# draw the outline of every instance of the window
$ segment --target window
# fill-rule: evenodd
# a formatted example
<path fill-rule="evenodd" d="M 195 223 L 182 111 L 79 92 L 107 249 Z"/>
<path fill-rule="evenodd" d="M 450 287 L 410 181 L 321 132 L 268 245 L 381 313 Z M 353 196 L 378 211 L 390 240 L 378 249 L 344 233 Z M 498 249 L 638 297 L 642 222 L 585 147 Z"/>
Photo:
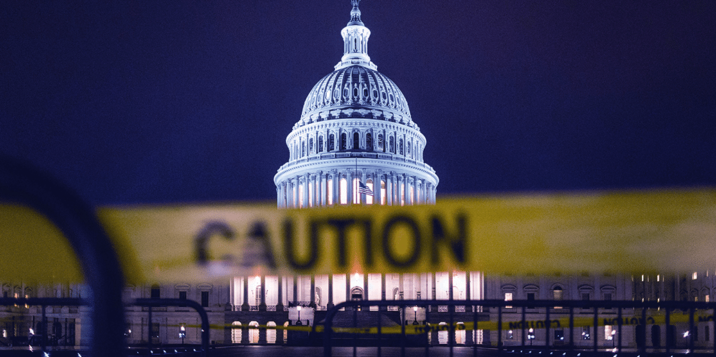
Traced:
<path fill-rule="evenodd" d="M 697 280 L 698 275 L 697 272 L 693 272 L 692 275 L 692 280 Z"/>
<path fill-rule="evenodd" d="M 366 149 L 369 151 L 373 151 L 373 142 L 372 135 L 371 133 L 367 133 L 366 136 Z"/>
<path fill-rule="evenodd" d="M 505 292 L 504 295 L 504 301 L 512 301 L 513 299 L 513 293 L 511 292 Z M 506 306 L 506 308 L 510 308 L 513 306 Z"/>
<path fill-rule="evenodd" d="M 611 301 L 612 299 L 612 293 L 605 293 L 604 296 L 604 300 L 607 301 Z"/>
<path fill-rule="evenodd" d="M 158 323 L 152 323 L 151 326 L 151 334 L 152 338 L 159 338 L 160 326 L 160 324 Z"/>
<path fill-rule="evenodd" d="M 564 341 L 564 330 L 559 329 L 555 329 L 557 330 L 554 330 L 554 340 L 557 341 Z"/>
<path fill-rule="evenodd" d="M 710 326 L 706 325 L 705 328 L 704 340 L 706 341 L 710 341 Z"/>
<path fill-rule="evenodd" d="M 309 154 L 313 153 L 314 151 L 314 140 L 315 139 L 311 138 L 309 140 Z"/>
<path fill-rule="evenodd" d="M 378 134 L 378 150 L 383 152 L 385 151 L 384 148 L 383 134 Z"/>
<path fill-rule="evenodd" d="M 238 321 L 234 321 L 232 324 L 231 332 L 232 339 L 231 343 L 237 344 L 242 342 L 242 331 L 241 326 L 242 324 Z"/>
<path fill-rule="evenodd" d="M 324 139 L 323 141 L 323 136 L 319 136 L 318 143 L 318 152 L 323 152 L 323 145 Z"/>
<path fill-rule="evenodd" d="M 304 157 L 306 154 L 306 144 L 304 141 L 302 144 L 302 148 L 301 157 Z"/>
<path fill-rule="evenodd" d="M 590 340 L 591 338 L 590 327 L 588 326 L 586 327 L 582 327 L 581 338 L 583 340 Z"/>
<path fill-rule="evenodd" d="M 395 146 L 394 137 L 391 136 L 389 139 L 389 152 L 394 154 L 395 152 Z"/>
<path fill-rule="evenodd" d="M 159 285 L 156 285 L 156 284 L 151 287 L 150 296 L 152 299 L 156 299 L 160 298 L 160 289 Z"/>
<path fill-rule="evenodd" d="M 333 151 L 335 147 L 335 145 L 334 140 L 335 142 L 334 134 L 330 134 L 328 142 L 328 151 Z"/>
<path fill-rule="evenodd" d="M 560 286 L 556 286 L 553 291 L 553 297 L 555 301 L 559 301 L 563 300 L 563 291 L 561 287 Z M 563 307 L 559 306 L 556 306 L 553 308 L 557 309 L 561 309 Z"/>
<path fill-rule="evenodd" d="M 204 307 L 208 307 L 209 305 L 209 291 L 202 291 L 201 294 L 201 306 Z"/>
<path fill-rule="evenodd" d="M 399 139 L 399 153 L 400 155 L 404 155 L 403 139 Z"/>
<path fill-rule="evenodd" d="M 187 291 L 180 291 L 179 294 L 179 299 L 182 300 L 187 300 Z M 182 305 L 179 307 L 186 307 L 186 305 Z"/>
<path fill-rule="evenodd" d="M 616 329 L 611 325 L 605 325 L 604 328 L 604 334 L 605 340 L 610 341 L 612 341 L 613 340 L 616 333 Z"/>
<path fill-rule="evenodd" d="M 582 296 L 582 300 L 585 301 L 589 301 L 590 299 L 590 294 L 588 293 L 582 293 L 581 296 Z"/>
<path fill-rule="evenodd" d="M 355 132 L 353 136 L 353 149 L 359 149 L 360 140 L 360 136 L 358 132 Z"/>
<path fill-rule="evenodd" d="M 347 135 L 346 133 L 342 133 L 341 136 L 340 150 L 346 150 L 347 148 Z"/>
<path fill-rule="evenodd" d="M 409 142 L 407 142 L 407 155 L 410 156 L 411 156 L 411 143 Z"/>
<path fill-rule="evenodd" d="M 527 293 L 527 300 L 530 301 L 534 301 L 535 299 L 535 293 Z M 529 306 L 526 308 L 530 308 L 532 309 L 536 307 L 534 306 Z"/>
<path fill-rule="evenodd" d="M 553 293 L 554 300 L 558 300 L 559 301 L 563 300 L 563 289 L 559 286 L 558 286 L 554 288 Z"/>
<path fill-rule="evenodd" d="M 509 340 L 513 340 L 514 338 L 514 334 L 513 330 L 508 330 L 506 334 L 506 339 Z"/>
<path fill-rule="evenodd" d="M 704 300 L 705 302 L 709 302 L 710 300 L 710 296 L 707 294 L 704 295 Z"/>

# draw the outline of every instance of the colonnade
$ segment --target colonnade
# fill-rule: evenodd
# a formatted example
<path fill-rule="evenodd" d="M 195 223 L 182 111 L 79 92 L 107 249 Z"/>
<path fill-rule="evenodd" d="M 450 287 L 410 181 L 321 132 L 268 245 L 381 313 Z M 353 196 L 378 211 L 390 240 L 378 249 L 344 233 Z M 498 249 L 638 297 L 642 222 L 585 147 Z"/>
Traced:
<path fill-rule="evenodd" d="M 419 176 L 391 171 L 360 169 L 346 169 L 340 170 L 334 169 L 327 171 L 321 171 L 305 173 L 285 180 L 277 185 L 277 207 L 282 208 L 305 208 L 323 206 L 358 204 L 401 205 L 426 204 L 434 204 L 436 197 L 436 186 L 424 178 Z M 372 197 L 363 193 L 359 193 L 359 180 L 374 192 Z"/>
<path fill-rule="evenodd" d="M 282 311 L 290 305 L 300 305 L 313 307 L 317 310 L 327 310 L 339 303 L 349 300 L 401 300 L 405 299 L 428 300 L 457 300 L 484 299 L 484 278 L 481 272 L 452 272 L 389 274 L 382 273 L 372 274 L 359 273 L 345 274 L 286 276 L 256 276 L 234 277 L 231 286 L 231 303 L 234 311 Z M 379 310 L 376 306 L 371 310 Z"/>

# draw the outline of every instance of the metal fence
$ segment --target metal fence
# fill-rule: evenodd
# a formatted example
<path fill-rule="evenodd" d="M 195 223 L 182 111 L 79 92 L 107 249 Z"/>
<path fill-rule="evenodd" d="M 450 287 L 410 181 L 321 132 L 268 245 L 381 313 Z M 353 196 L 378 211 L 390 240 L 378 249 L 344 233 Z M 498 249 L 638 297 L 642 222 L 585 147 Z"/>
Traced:
<path fill-rule="evenodd" d="M 357 346 L 370 335 L 379 357 L 387 339 L 394 340 L 396 329 L 389 335 L 379 318 L 377 326 L 358 326 L 358 310 L 377 305 L 380 311 L 390 306 L 397 306 L 401 312 L 400 327 L 398 335 L 402 356 L 406 356 L 406 347 L 424 346 L 424 355 L 429 356 L 435 340 L 430 334 L 447 333 L 446 346 L 451 357 L 456 346 L 456 332 L 463 331 L 477 338 L 478 332 L 487 337 L 478 342 L 474 337 L 469 345 L 475 357 L 486 352 L 490 354 L 523 353 L 534 350 L 572 352 L 574 356 L 581 352 L 687 353 L 699 352 L 712 353 L 716 352 L 716 336 L 713 325 L 716 303 L 696 302 L 574 301 L 549 301 L 531 300 L 527 301 L 479 300 L 399 300 L 395 301 L 352 301 L 341 303 L 328 311 L 322 327 L 324 352 L 325 357 L 331 356 L 338 340 L 348 338 L 353 340 L 353 355 L 357 356 Z M 334 320 L 339 313 L 353 314 L 352 326 L 341 328 L 334 327 Z M 647 326 L 652 326 L 652 332 L 658 331 L 648 343 L 647 338 Z M 699 325 L 703 325 L 702 343 L 697 344 Z M 425 310 L 422 320 L 417 317 L 417 309 Z M 677 329 L 684 332 L 678 334 L 685 342 L 677 343 Z M 437 325 L 436 321 L 448 319 L 446 325 Z M 666 341 L 662 346 L 661 335 L 666 335 Z M 457 307 L 464 307 L 464 312 L 457 312 Z M 414 318 L 410 318 L 410 311 L 414 311 Z M 582 333 L 577 333 L 577 327 L 582 328 Z M 601 333 L 597 330 L 601 327 L 605 330 Z M 492 342 L 491 335 L 497 338 Z M 585 329 L 592 332 L 585 334 Z"/>

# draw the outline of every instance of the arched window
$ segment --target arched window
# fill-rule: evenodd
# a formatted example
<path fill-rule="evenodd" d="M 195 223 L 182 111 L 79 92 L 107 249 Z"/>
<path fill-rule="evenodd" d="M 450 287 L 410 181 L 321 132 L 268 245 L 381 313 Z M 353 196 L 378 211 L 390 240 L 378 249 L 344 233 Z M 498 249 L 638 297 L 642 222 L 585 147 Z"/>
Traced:
<path fill-rule="evenodd" d="M 383 152 L 385 151 L 384 148 L 383 134 L 378 134 L 378 150 Z"/>
<path fill-rule="evenodd" d="M 306 154 L 306 143 L 304 142 L 303 141 L 302 146 L 301 157 L 304 157 Z"/>
<path fill-rule="evenodd" d="M 322 292 L 320 287 L 315 287 L 315 294 L 314 301 L 315 305 L 320 307 L 321 305 L 321 298 Z"/>
<path fill-rule="evenodd" d="M 360 140 L 360 136 L 358 132 L 355 132 L 353 136 L 353 149 L 359 149 Z"/>
<path fill-rule="evenodd" d="M 346 150 L 347 148 L 347 135 L 346 133 L 342 133 L 341 136 L 340 150 Z"/>
<path fill-rule="evenodd" d="M 311 138 L 309 140 L 309 154 L 315 153 L 314 152 L 314 140 L 315 139 Z"/>
<path fill-rule="evenodd" d="M 270 320 L 267 324 L 266 337 L 268 345 L 269 344 L 275 344 L 276 342 L 276 323 Z"/>
<path fill-rule="evenodd" d="M 284 329 L 283 332 L 283 333 L 284 339 L 283 337 L 284 344 L 288 342 L 288 329 Z M 287 320 L 284 324 L 284 327 L 288 327 L 289 326 L 289 322 Z"/>
<path fill-rule="evenodd" d="M 319 136 L 318 143 L 318 152 L 323 152 L 323 136 Z"/>
<path fill-rule="evenodd" d="M 334 134 L 330 134 L 328 144 L 328 150 L 326 151 L 331 151 L 335 150 L 335 146 L 334 141 L 335 141 Z"/>
<path fill-rule="evenodd" d="M 403 138 L 399 139 L 399 153 L 400 155 L 404 155 L 403 139 L 401 139 Z"/>
<path fill-rule="evenodd" d="M 231 332 L 232 330 L 231 337 L 232 341 L 230 341 L 234 344 L 238 344 L 241 343 L 242 339 L 242 335 L 241 322 L 235 320 L 232 324 Z"/>
<path fill-rule="evenodd" d="M 394 138 L 392 135 L 389 139 L 389 152 L 394 154 L 395 152 L 395 147 Z"/>
<path fill-rule="evenodd" d="M 407 142 L 407 155 L 410 157 L 412 157 L 411 152 L 411 143 L 409 142 Z"/>
<path fill-rule="evenodd" d="M 160 288 L 158 284 L 155 284 L 151 286 L 150 297 L 153 299 L 159 299 L 160 297 Z"/>
<path fill-rule="evenodd" d="M 366 136 L 366 149 L 369 151 L 373 151 L 373 140 L 372 135 L 371 133 L 367 133 Z"/>
<path fill-rule="evenodd" d="M 249 324 L 249 343 L 253 344 L 257 344 L 259 339 L 259 325 L 257 321 L 251 321 Z"/>

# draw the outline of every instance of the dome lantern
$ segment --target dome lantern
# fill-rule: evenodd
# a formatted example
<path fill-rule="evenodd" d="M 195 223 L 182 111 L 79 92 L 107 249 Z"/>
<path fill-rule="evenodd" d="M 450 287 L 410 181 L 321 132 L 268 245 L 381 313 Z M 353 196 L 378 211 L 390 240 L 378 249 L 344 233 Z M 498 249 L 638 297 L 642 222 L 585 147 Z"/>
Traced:
<path fill-rule="evenodd" d="M 371 33 L 369 29 L 365 27 L 360 17 L 361 12 L 358 6 L 360 0 L 351 0 L 352 5 L 351 18 L 346 27 L 342 29 L 341 34 L 344 41 L 344 54 L 340 61 L 335 67 L 336 70 L 350 66 L 358 65 L 377 70 L 377 66 L 371 62 L 367 52 L 368 39 Z"/>

